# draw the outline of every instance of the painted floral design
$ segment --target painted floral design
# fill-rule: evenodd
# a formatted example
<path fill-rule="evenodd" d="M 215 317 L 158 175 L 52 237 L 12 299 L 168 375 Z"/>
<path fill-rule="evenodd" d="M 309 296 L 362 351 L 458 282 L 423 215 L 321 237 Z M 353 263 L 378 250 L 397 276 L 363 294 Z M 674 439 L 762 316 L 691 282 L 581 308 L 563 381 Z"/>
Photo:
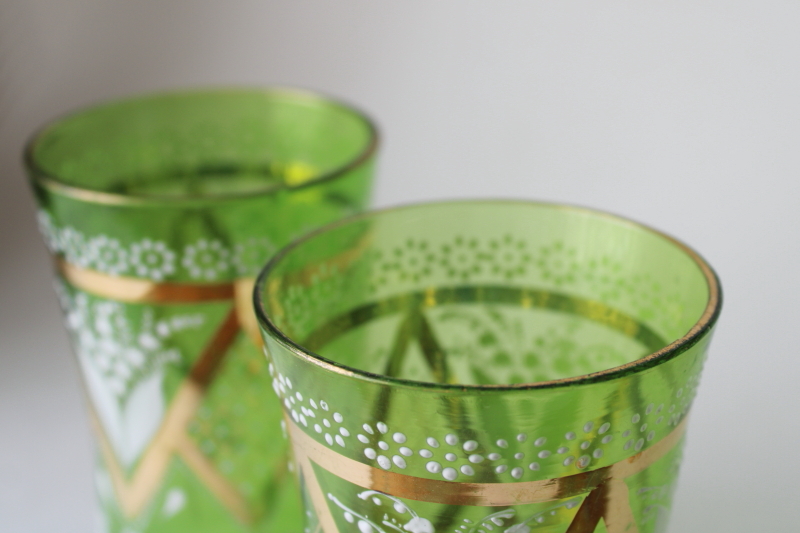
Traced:
<path fill-rule="evenodd" d="M 131 264 L 136 274 L 141 277 L 161 281 L 167 276 L 175 273 L 175 261 L 176 255 L 163 241 L 154 241 L 150 239 L 143 239 L 142 241 L 132 244 L 130 258 Z"/>
<path fill-rule="evenodd" d="M 58 241 L 63 252 L 66 258 L 69 262 L 82 267 L 87 267 L 90 262 L 90 256 L 87 252 L 87 243 L 83 234 L 71 227 L 66 227 L 60 232 L 60 236 Z"/>
<path fill-rule="evenodd" d="M 384 499 L 389 500 L 397 517 L 391 517 L 385 512 L 379 524 L 377 519 L 373 519 L 366 513 L 360 513 L 343 504 L 337 497 L 329 493 L 328 498 L 343 511 L 343 517 L 347 522 L 356 524 L 360 533 L 388 533 L 392 531 L 412 533 L 435 533 L 434 527 L 430 520 L 420 516 L 409 506 L 397 498 L 377 491 L 369 490 L 357 494 L 358 498 L 366 501 L 370 501 L 377 506 L 382 505 Z"/>
<path fill-rule="evenodd" d="M 269 238 L 264 237 L 262 238 L 249 238 L 245 242 L 237 244 L 234 249 L 232 262 L 239 276 L 251 276 L 256 275 L 275 251 L 276 247 Z"/>
<path fill-rule="evenodd" d="M 100 235 L 90 240 L 88 246 L 88 254 L 90 259 L 89 264 L 99 271 L 113 275 L 120 275 L 129 269 L 128 252 L 120 243 L 117 239 L 110 238 L 105 235 Z"/>
<path fill-rule="evenodd" d="M 181 350 L 171 345 L 170 338 L 179 331 L 200 327 L 204 321 L 203 315 L 177 315 L 157 320 L 150 308 L 141 309 L 113 301 L 95 299 L 82 292 L 71 293 L 64 285 L 57 285 L 67 327 L 93 404 L 119 459 L 125 464 L 131 464 L 144 449 L 161 422 L 160 418 L 165 408 L 163 382 L 167 365 L 178 363 L 182 358 Z"/>
<path fill-rule="evenodd" d="M 186 246 L 183 253 L 182 264 L 192 278 L 209 281 L 225 277 L 229 267 L 229 260 L 230 252 L 219 240 L 211 240 L 201 239 L 195 243 Z"/>
<path fill-rule="evenodd" d="M 59 240 L 59 234 L 58 230 L 49 214 L 46 211 L 40 210 L 37 213 L 37 221 L 39 230 L 43 237 L 48 250 L 52 253 L 58 252 L 61 248 Z"/>

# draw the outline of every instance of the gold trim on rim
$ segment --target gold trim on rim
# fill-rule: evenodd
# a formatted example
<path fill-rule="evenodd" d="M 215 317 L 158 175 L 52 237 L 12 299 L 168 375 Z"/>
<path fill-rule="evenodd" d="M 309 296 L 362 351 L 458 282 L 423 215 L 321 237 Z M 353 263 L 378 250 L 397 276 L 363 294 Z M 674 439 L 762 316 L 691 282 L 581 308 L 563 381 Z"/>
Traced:
<path fill-rule="evenodd" d="M 23 160 L 31 182 L 55 193 L 89 203 L 109 205 L 168 205 L 172 206 L 205 204 L 218 201 L 244 199 L 274 194 L 283 190 L 299 190 L 333 180 L 344 175 L 368 161 L 376 154 L 380 141 L 380 135 L 376 124 L 366 113 L 349 103 L 311 90 L 287 87 L 250 88 L 246 87 L 221 87 L 217 88 L 159 92 L 144 95 L 112 100 L 80 109 L 47 123 L 32 135 L 26 144 L 23 153 Z M 245 193 L 209 196 L 172 197 L 120 194 L 85 188 L 65 183 L 56 176 L 46 171 L 38 164 L 34 153 L 37 145 L 51 129 L 62 122 L 98 108 L 135 101 L 174 96 L 233 94 L 238 93 L 268 95 L 335 108 L 345 111 L 365 125 L 368 139 L 365 145 L 346 163 L 295 186 L 283 184 Z"/>
<path fill-rule="evenodd" d="M 331 372 L 372 382 L 397 386 L 419 387 L 431 390 L 492 390 L 497 391 L 539 389 L 600 382 L 624 376 L 635 370 L 643 370 L 670 360 L 699 342 L 705 333 L 713 327 L 721 311 L 722 293 L 718 278 L 713 270 L 700 255 L 687 245 L 663 232 L 621 216 L 585 207 L 526 200 L 458 200 L 454 201 L 417 203 L 377 210 L 347 217 L 311 232 L 293 242 L 274 255 L 257 277 L 254 296 L 255 312 L 261 327 L 274 339 L 296 357 Z M 632 362 L 598 372 L 554 380 L 522 384 L 488 385 L 446 384 L 416 381 L 373 374 L 356 368 L 338 364 L 305 348 L 290 338 L 266 315 L 263 298 L 268 275 L 283 258 L 305 242 L 337 228 L 358 221 L 371 219 L 388 212 L 459 204 L 495 205 L 500 204 L 521 205 L 573 211 L 609 219 L 656 235 L 671 243 L 682 251 L 697 265 L 706 281 L 709 292 L 707 304 L 699 318 L 686 334 L 661 349 Z"/>

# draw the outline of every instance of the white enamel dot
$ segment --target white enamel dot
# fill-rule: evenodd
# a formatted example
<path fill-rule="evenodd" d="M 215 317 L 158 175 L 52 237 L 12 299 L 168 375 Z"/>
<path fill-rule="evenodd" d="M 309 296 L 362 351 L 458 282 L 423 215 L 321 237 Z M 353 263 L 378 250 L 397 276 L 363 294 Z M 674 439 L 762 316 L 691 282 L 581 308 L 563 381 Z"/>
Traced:
<path fill-rule="evenodd" d="M 345 437 L 349 437 L 350 435 L 350 433 L 346 428 L 342 427 L 339 430 L 340 434 Z"/>
<path fill-rule="evenodd" d="M 343 447 L 345 447 L 345 443 L 341 435 L 336 435 L 335 438 L 336 443 L 340 446 Z"/>
<path fill-rule="evenodd" d="M 344 517 L 349 523 L 353 523 L 355 519 L 354 520 L 354 516 L 351 513 L 347 512 L 344 513 Z"/>
<path fill-rule="evenodd" d="M 585 441 L 581 443 L 580 447 L 582 450 L 586 450 L 591 444 L 591 442 L 589 441 Z"/>
<path fill-rule="evenodd" d="M 313 399 L 309 399 L 309 402 L 311 406 L 315 409 L 318 409 L 318 405 L 317 404 Z"/>
<path fill-rule="evenodd" d="M 323 419 L 323 425 L 324 425 L 329 428 L 331 427 L 331 424 L 329 420 L 327 419 Z"/>
<path fill-rule="evenodd" d="M 413 455 L 413 451 L 409 448 L 405 446 L 403 446 L 399 448 L 399 452 L 403 455 L 407 457 L 409 457 Z"/>
<path fill-rule="evenodd" d="M 499 474 L 501 474 L 505 472 L 507 470 L 508 466 L 506 465 L 500 465 L 495 468 L 495 472 Z"/>
<path fill-rule="evenodd" d="M 454 453 L 448 453 L 445 455 L 445 459 L 448 461 L 452 462 L 456 461 L 457 457 Z"/>
<path fill-rule="evenodd" d="M 602 435 L 606 433 L 610 428 L 610 423 L 607 422 L 603 424 L 599 427 L 598 434 Z"/>
<path fill-rule="evenodd" d="M 596 459 L 598 459 L 602 457 L 604 452 L 603 451 L 602 449 L 596 449 L 592 454 L 592 456 Z"/>
<path fill-rule="evenodd" d="M 655 424 L 658 425 L 659 425 L 663 422 L 664 418 L 663 416 L 659 416 L 656 420 Z"/>
<path fill-rule="evenodd" d="M 376 425 L 379 431 L 383 434 L 387 433 L 388 432 L 388 428 L 386 424 L 382 422 L 377 422 Z"/>
<path fill-rule="evenodd" d="M 524 458 L 524 454 L 523 452 L 519 452 L 514 455 L 514 457 L 515 459 L 520 460 Z"/>
<path fill-rule="evenodd" d="M 565 439 L 570 441 L 576 439 L 577 436 L 575 432 L 569 432 L 565 434 Z"/>
<path fill-rule="evenodd" d="M 640 429 L 641 432 L 645 432 L 647 430 L 648 426 L 648 424 L 646 423 L 642 425 Z"/>
<path fill-rule="evenodd" d="M 656 431 L 652 430 L 647 434 L 647 441 L 652 441 L 655 436 L 655 432 Z"/>
<path fill-rule="evenodd" d="M 357 524 L 360 532 L 363 533 L 372 533 L 373 529 L 371 525 L 367 522 L 363 520 L 359 520 Z"/>
<path fill-rule="evenodd" d="M 338 423 L 342 423 L 343 421 L 343 417 L 340 413 L 336 412 L 333 415 L 334 420 Z"/>
<path fill-rule="evenodd" d="M 445 438 L 445 442 L 450 445 L 454 445 L 458 443 L 458 439 L 456 435 L 452 434 L 448 434 Z"/>
<path fill-rule="evenodd" d="M 631 430 L 625 430 L 622 435 L 623 438 L 627 438 L 631 434 Z"/>
<path fill-rule="evenodd" d="M 639 414 L 637 413 L 638 414 L 634 414 L 631 419 L 631 423 L 635 424 L 638 423 L 641 418 Z"/>
<path fill-rule="evenodd" d="M 583 426 L 583 429 L 584 433 L 588 433 L 591 432 L 594 427 L 594 422 L 590 421 Z"/>
<path fill-rule="evenodd" d="M 427 444 L 432 447 L 434 448 L 438 448 L 439 447 L 439 443 L 438 442 L 435 438 L 431 437 L 428 437 L 426 440 Z"/>
<path fill-rule="evenodd" d="M 607 435 L 600 441 L 604 444 L 607 444 L 613 440 L 613 435 Z"/>
<path fill-rule="evenodd" d="M 460 470 L 462 474 L 470 476 L 474 475 L 474 470 L 471 466 L 467 465 L 460 466 Z"/>
<path fill-rule="evenodd" d="M 544 445 L 547 441 L 546 437 L 539 437 L 534 441 L 534 445 L 538 447 L 540 447 Z"/>
<path fill-rule="evenodd" d="M 290 378 L 286 377 L 288 378 L 285 379 L 286 385 L 290 390 L 291 388 L 292 390 L 293 386 L 291 382 Z"/>
<path fill-rule="evenodd" d="M 398 467 L 402 469 L 406 469 L 406 462 L 404 458 L 400 456 L 396 455 L 395 454 L 392 458 L 392 462 Z"/>
<path fill-rule="evenodd" d="M 373 497 L 372 500 L 373 504 L 376 505 L 380 505 L 382 504 L 381 500 L 377 497 Z"/>
<path fill-rule="evenodd" d="M 521 478 L 523 473 L 523 469 L 519 467 L 516 467 L 511 470 L 511 476 L 516 479 L 520 479 Z"/>
<path fill-rule="evenodd" d="M 449 481 L 453 481 L 457 478 L 458 474 L 458 473 L 454 468 L 448 467 L 449 468 L 444 468 L 442 472 L 442 476 L 447 480 Z"/>
<path fill-rule="evenodd" d="M 629 450 L 632 446 L 634 442 L 633 439 L 630 439 L 624 444 L 623 449 L 625 450 Z"/>
<path fill-rule="evenodd" d="M 523 433 L 521 433 L 517 435 L 516 438 L 518 442 L 525 442 L 527 438 L 527 435 Z"/>
<path fill-rule="evenodd" d="M 538 457 L 542 459 L 544 459 L 550 456 L 551 454 L 551 452 L 547 450 L 543 450 L 538 453 Z"/>
<path fill-rule="evenodd" d="M 402 503 L 398 502 L 394 502 L 393 506 L 396 512 L 400 513 L 401 514 L 405 513 L 407 509 Z"/>
<path fill-rule="evenodd" d="M 306 418 L 305 415 L 301 414 L 299 415 L 300 421 L 305 427 L 308 427 L 308 423 Z"/>
<path fill-rule="evenodd" d="M 431 473 L 436 474 L 442 471 L 442 468 L 441 464 L 435 461 L 429 461 L 426 465 L 426 470 Z"/>
<path fill-rule="evenodd" d="M 646 407 L 645 414 L 649 415 L 650 414 L 651 414 L 655 407 L 653 403 L 651 403 Z"/>
<path fill-rule="evenodd" d="M 477 454 L 471 454 L 468 459 L 471 463 L 476 464 L 481 463 L 484 459 L 485 458 L 481 455 Z"/>
<path fill-rule="evenodd" d="M 325 439 L 326 441 L 329 445 L 333 445 L 333 438 L 330 434 L 326 433 L 325 435 Z"/>
<path fill-rule="evenodd" d="M 358 433 L 357 438 L 360 442 L 365 443 L 365 444 L 369 442 L 369 439 L 365 436 L 361 434 L 359 434 Z"/>
<path fill-rule="evenodd" d="M 430 450 L 422 448 L 418 453 L 421 456 L 424 458 L 430 458 L 434 455 L 433 454 Z"/>
<path fill-rule="evenodd" d="M 388 471 L 391 467 L 391 462 L 387 457 L 383 455 L 379 455 L 377 458 L 377 461 L 380 467 Z"/>
<path fill-rule="evenodd" d="M 317 433 L 321 433 L 322 432 L 322 428 L 319 424 L 315 424 L 314 427 L 314 428 Z"/>
<path fill-rule="evenodd" d="M 491 453 L 487 456 L 489 460 L 498 460 L 502 458 L 502 456 L 498 453 Z"/>
<path fill-rule="evenodd" d="M 407 439 L 405 435 L 403 433 L 397 432 L 393 434 L 393 440 L 397 443 L 401 444 L 405 443 Z"/>
<path fill-rule="evenodd" d="M 328 411 L 329 409 L 328 404 L 323 400 L 320 401 L 320 406 L 323 410 Z"/>
<path fill-rule="evenodd" d="M 474 440 L 467 440 L 463 445 L 463 449 L 468 452 L 473 451 L 478 448 L 478 443 Z"/>
<path fill-rule="evenodd" d="M 644 439 L 642 439 L 640 438 L 636 443 L 634 447 L 634 448 L 637 452 L 641 450 L 644 444 Z"/>
<path fill-rule="evenodd" d="M 374 431 L 370 425 L 365 423 L 365 424 L 362 425 L 362 427 L 366 433 L 370 434 L 370 435 L 374 434 Z"/>
<path fill-rule="evenodd" d="M 538 471 L 540 468 L 540 466 L 538 462 L 533 462 L 529 464 L 528 468 L 532 471 Z"/>
<path fill-rule="evenodd" d="M 383 450 L 387 450 L 389 449 L 389 445 L 385 442 L 383 441 L 379 441 L 378 443 L 378 447 Z"/>
<path fill-rule="evenodd" d="M 578 468 L 582 468 L 580 469 L 586 468 L 589 464 L 591 460 L 589 456 L 587 455 L 583 455 L 578 459 L 577 464 Z"/>
<path fill-rule="evenodd" d="M 507 441 L 503 439 L 500 439 L 496 441 L 497 446 L 503 448 L 508 448 L 508 443 Z"/>
<path fill-rule="evenodd" d="M 569 448 L 565 447 L 560 447 L 557 449 L 557 453 L 559 454 L 563 454 L 568 452 L 569 450 Z"/>
<path fill-rule="evenodd" d="M 297 391 L 295 395 L 298 401 L 303 401 L 303 397 L 301 393 Z"/>
<path fill-rule="evenodd" d="M 564 460 L 562 464 L 565 466 L 569 466 L 575 459 L 575 457 L 574 456 L 570 456 L 565 459 Z"/>

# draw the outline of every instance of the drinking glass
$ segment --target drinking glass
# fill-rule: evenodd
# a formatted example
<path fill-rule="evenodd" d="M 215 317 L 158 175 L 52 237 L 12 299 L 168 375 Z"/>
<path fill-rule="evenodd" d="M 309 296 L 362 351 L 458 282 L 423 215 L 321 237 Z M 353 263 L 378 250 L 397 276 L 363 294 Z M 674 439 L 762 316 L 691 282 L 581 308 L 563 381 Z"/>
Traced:
<path fill-rule="evenodd" d="M 81 372 L 99 448 L 95 479 L 104 532 L 203 532 L 300 531 L 300 507 L 287 465 L 287 446 L 280 429 L 281 411 L 271 392 L 251 300 L 254 276 L 274 251 L 307 230 L 362 210 L 368 201 L 378 136 L 372 122 L 358 111 L 325 97 L 293 89 L 216 89 L 152 95 L 104 104 L 67 116 L 43 128 L 28 145 L 24 158 L 38 204 L 38 222 L 57 266 L 57 289 Z"/>
<path fill-rule="evenodd" d="M 721 301 L 720 284 L 710 267 L 691 249 L 664 234 L 619 217 L 587 209 L 533 202 L 476 201 L 419 205 L 364 214 L 328 226 L 279 251 L 261 274 L 255 289 L 256 312 L 262 330 L 273 388 L 284 405 L 284 426 L 292 443 L 306 514 L 306 531 L 380 533 L 663 532 L 666 526 L 689 413 Z"/>

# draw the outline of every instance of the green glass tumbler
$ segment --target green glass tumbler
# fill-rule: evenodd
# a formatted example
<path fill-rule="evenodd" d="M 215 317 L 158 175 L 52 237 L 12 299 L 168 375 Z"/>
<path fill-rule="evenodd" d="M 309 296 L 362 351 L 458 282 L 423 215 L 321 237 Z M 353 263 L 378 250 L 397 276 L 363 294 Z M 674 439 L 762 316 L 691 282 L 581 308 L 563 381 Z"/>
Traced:
<path fill-rule="evenodd" d="M 55 259 L 58 275 L 57 288 L 82 375 L 99 444 L 96 481 L 105 532 L 206 532 L 301 531 L 301 513 L 280 427 L 281 409 L 272 394 L 251 299 L 254 277 L 273 252 L 306 231 L 363 210 L 368 203 L 377 144 L 377 132 L 370 119 L 350 107 L 312 93 L 288 89 L 225 89 L 160 94 L 118 101 L 83 110 L 44 127 L 27 146 L 25 161 L 38 203 L 40 228 Z"/>
<path fill-rule="evenodd" d="M 475 201 L 412 206 L 355 216 L 308 235 L 278 253 L 261 274 L 254 293 L 273 387 L 284 405 L 284 425 L 292 444 L 306 512 L 306 531 L 380 533 L 664 532 L 666 526 L 689 412 L 721 303 L 720 285 L 711 268 L 690 248 L 658 232 L 615 216 L 587 209 L 529 202 Z"/>

